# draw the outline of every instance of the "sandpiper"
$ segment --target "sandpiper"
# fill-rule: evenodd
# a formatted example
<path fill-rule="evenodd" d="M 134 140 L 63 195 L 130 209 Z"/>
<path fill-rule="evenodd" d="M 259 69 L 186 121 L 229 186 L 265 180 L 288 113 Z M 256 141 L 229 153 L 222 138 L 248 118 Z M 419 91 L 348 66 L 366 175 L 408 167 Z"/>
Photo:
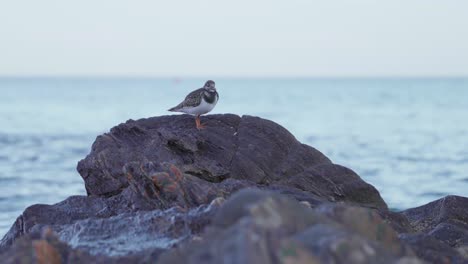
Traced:
<path fill-rule="evenodd" d="M 218 102 L 219 96 L 216 90 L 215 81 L 209 80 L 205 83 L 204 87 L 191 92 L 186 96 L 185 100 L 178 105 L 168 110 L 172 112 L 181 112 L 196 116 L 195 117 L 196 127 L 199 130 L 205 127 L 201 123 L 200 119 L 200 115 L 206 114 L 212 110 Z"/>

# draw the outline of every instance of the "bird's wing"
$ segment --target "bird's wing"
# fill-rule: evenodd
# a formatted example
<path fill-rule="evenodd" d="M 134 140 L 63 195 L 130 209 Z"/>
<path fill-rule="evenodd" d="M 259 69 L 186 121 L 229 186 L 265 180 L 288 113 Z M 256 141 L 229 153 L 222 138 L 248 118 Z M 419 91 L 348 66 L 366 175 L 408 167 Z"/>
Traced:
<path fill-rule="evenodd" d="M 204 88 L 200 88 L 188 94 L 183 102 L 182 101 L 183 107 L 194 107 L 200 105 L 202 97 L 203 97 Z"/>

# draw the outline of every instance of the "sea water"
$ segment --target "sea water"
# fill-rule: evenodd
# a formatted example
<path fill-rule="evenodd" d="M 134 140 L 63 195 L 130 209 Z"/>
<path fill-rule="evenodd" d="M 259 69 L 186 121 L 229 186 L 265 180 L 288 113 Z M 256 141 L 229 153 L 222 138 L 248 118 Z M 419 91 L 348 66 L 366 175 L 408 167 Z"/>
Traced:
<path fill-rule="evenodd" d="M 212 113 L 229 113 L 258 116 L 275 121 L 289 130 L 299 140 L 320 150 L 334 162 L 351 168 L 365 180 L 376 187 L 390 207 L 398 210 L 421 205 L 449 194 L 468 196 L 468 79 L 458 78 L 404 79 L 215 79 L 220 97 L 219 103 Z M 192 90 L 202 86 L 205 80 L 197 79 L 105 78 L 0 78 L 0 237 L 4 234 L 26 207 L 38 203 L 53 204 L 73 195 L 85 195 L 83 181 L 76 171 L 76 163 L 88 154 L 96 136 L 127 120 L 170 114 L 167 109 L 177 104 Z"/>

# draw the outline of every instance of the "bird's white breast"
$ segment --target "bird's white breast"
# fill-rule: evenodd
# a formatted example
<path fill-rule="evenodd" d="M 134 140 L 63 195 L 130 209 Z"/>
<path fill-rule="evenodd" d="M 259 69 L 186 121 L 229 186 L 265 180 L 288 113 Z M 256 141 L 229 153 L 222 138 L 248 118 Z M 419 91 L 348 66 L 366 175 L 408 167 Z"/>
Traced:
<path fill-rule="evenodd" d="M 216 100 L 211 104 L 207 103 L 204 99 L 202 99 L 200 105 L 196 106 L 197 107 L 185 108 L 181 109 L 180 111 L 188 114 L 195 115 L 200 115 L 205 114 L 209 112 L 214 108 L 217 103 L 218 99 L 216 97 Z"/>

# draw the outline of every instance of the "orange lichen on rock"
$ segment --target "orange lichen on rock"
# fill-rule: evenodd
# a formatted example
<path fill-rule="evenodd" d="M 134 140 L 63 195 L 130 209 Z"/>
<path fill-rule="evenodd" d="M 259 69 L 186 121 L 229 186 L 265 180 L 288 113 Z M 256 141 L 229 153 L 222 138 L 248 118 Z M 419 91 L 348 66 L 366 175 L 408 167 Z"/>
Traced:
<path fill-rule="evenodd" d="M 36 257 L 39 264 L 60 264 L 62 263 L 60 254 L 59 253 L 56 249 L 45 240 L 39 240 L 33 242 L 33 246 Z"/>

